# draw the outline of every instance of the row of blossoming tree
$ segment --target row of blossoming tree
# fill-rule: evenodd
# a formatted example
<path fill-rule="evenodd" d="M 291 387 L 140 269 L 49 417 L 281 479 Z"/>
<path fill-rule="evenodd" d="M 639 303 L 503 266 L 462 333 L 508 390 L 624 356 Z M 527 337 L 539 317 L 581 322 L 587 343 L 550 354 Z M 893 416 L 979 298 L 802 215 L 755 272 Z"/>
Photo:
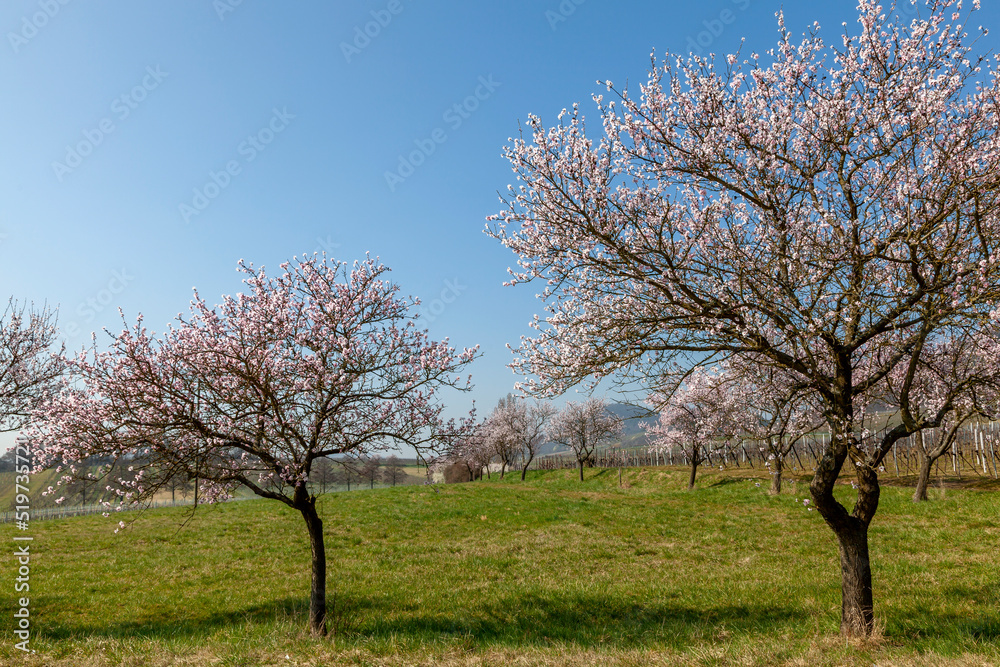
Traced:
<path fill-rule="evenodd" d="M 584 467 L 593 465 L 597 448 L 613 443 L 622 432 L 624 420 L 608 411 L 608 401 L 592 397 L 582 402 L 569 402 L 558 412 L 549 402 L 541 401 L 531 404 L 520 398 L 510 395 L 501 400 L 493 411 L 480 423 L 473 427 L 436 461 L 437 467 L 461 466 L 467 469 L 469 479 L 479 478 L 485 469 L 488 475 L 493 465 L 498 465 L 502 480 L 508 468 L 520 467 L 522 482 L 525 478 L 528 468 L 538 455 L 542 445 L 550 442 L 560 445 L 573 452 L 579 470 L 580 480 L 584 479 Z"/>
<path fill-rule="evenodd" d="M 771 494 L 780 494 L 785 462 L 799 444 L 825 426 L 820 404 L 793 375 L 747 355 L 732 357 L 710 369 L 696 367 L 678 390 L 668 396 L 652 395 L 649 402 L 662 408 L 657 422 L 646 427 L 652 446 L 662 451 L 680 450 L 690 465 L 689 489 L 694 487 L 698 466 L 707 459 L 707 452 L 735 455 L 748 441 L 757 445 L 771 474 Z M 858 400 L 857 433 L 864 447 L 884 431 L 895 416 L 908 409 L 918 425 L 913 449 L 918 459 L 914 502 L 925 501 L 933 463 L 951 449 L 961 431 L 976 420 L 1000 418 L 1000 367 L 996 334 L 988 330 L 978 338 L 967 335 L 951 335 L 924 351 L 909 382 L 907 401 L 901 399 L 902 384 L 909 372 L 907 364 L 899 364 L 869 401 Z"/>
<path fill-rule="evenodd" d="M 577 383 L 607 378 L 642 384 L 664 410 L 663 437 L 680 421 L 693 420 L 713 432 L 712 415 L 680 414 L 697 401 L 674 398 L 678 389 L 708 399 L 732 368 L 750 367 L 757 387 L 782 378 L 774 394 L 806 402 L 831 435 L 809 486 L 814 505 L 836 536 L 840 552 L 842 595 L 841 632 L 868 636 L 874 621 L 868 530 L 879 506 L 879 466 L 896 441 L 933 426 L 948 429 L 988 401 L 997 355 L 995 328 L 1000 311 L 1000 83 L 990 60 L 974 53 L 968 30 L 980 5 L 963 8 L 961 0 L 928 0 L 909 21 L 869 0 L 859 0 L 859 28 L 827 44 L 816 25 L 796 43 L 779 13 L 779 47 L 768 53 L 654 58 L 649 78 L 636 93 L 606 82 L 613 99 L 596 96 L 601 132 L 589 134 L 577 105 L 548 128 L 534 115 L 506 152 L 519 180 L 486 230 L 520 257 L 509 284 L 540 281 L 547 317 L 534 320 L 538 335 L 523 339 L 513 366 L 531 378 L 524 388 L 540 396 L 560 393 Z M 895 424 L 874 438 L 860 428 L 866 410 L 877 401 L 887 402 L 899 413 Z M 850 510 L 834 496 L 834 488 L 846 465 L 857 478 L 855 503 Z"/>

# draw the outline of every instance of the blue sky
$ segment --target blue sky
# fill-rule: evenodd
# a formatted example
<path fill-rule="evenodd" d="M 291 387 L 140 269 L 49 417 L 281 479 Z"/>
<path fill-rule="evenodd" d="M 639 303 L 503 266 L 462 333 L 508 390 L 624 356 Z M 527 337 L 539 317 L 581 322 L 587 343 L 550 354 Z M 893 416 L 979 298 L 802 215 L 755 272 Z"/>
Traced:
<path fill-rule="evenodd" d="M 698 2 L 563 0 L 434 3 L 398 0 L 335 3 L 216 0 L 87 3 L 82 0 L 6 0 L 0 7 L 0 78 L 4 87 L 0 113 L 0 274 L 9 295 L 57 306 L 70 348 L 83 346 L 92 330 L 120 329 L 119 305 L 131 323 L 139 311 L 156 331 L 187 307 L 194 285 L 210 301 L 241 289 L 235 263 L 241 258 L 272 267 L 297 254 L 325 249 L 339 259 L 354 260 L 371 251 L 389 265 L 403 292 L 423 299 L 430 333 L 460 346 L 481 344 L 484 354 L 472 367 L 476 392 L 456 399 L 454 412 L 466 409 L 472 398 L 487 409 L 514 383 L 505 346 L 529 331 L 527 323 L 541 308 L 532 286 L 501 287 L 514 256 L 481 232 L 513 175 L 500 150 L 529 112 L 552 122 L 561 109 L 579 101 L 591 117 L 597 80 L 644 81 L 651 51 L 687 52 L 700 45 L 720 53 L 735 50 L 746 36 L 748 49 L 764 51 L 775 44 L 777 0 L 705 0 Z M 834 0 L 822 3 L 785 3 L 787 25 L 797 34 L 817 19 L 828 41 L 857 19 L 854 1 Z M 399 162 L 422 144 L 430 154 L 409 173 Z M 1000 28 L 1000 9 L 981 12 L 982 23 Z M 405 175 L 388 184 L 387 171 Z"/>

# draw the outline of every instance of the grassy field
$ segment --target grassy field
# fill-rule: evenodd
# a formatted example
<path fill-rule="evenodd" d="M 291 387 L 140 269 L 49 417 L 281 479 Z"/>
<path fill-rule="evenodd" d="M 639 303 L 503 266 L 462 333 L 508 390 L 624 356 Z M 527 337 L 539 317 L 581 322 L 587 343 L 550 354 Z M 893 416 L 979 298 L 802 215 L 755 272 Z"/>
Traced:
<path fill-rule="evenodd" d="M 0 664 L 23 665 L 444 665 L 1000 665 L 1000 495 L 992 492 L 934 489 L 932 503 L 911 504 L 909 488 L 886 488 L 871 533 L 879 638 L 850 645 L 838 636 L 839 568 L 831 531 L 800 502 L 806 495 L 805 483 L 790 484 L 780 498 L 766 495 L 767 481 L 707 471 L 694 493 L 685 492 L 686 470 L 627 469 L 620 489 L 616 471 L 590 470 L 584 484 L 574 479 L 575 471 L 534 472 L 529 478 L 435 487 L 414 486 L 325 496 L 321 502 L 327 530 L 331 638 L 316 641 L 306 633 L 309 549 L 302 518 L 272 501 L 248 501 L 200 509 L 188 523 L 182 507 L 148 512 L 122 533 L 112 534 L 116 521 L 98 516 L 35 523 L 32 527 L 31 604 L 34 655 L 24 657 L 5 628 Z M 0 575 L 12 591 L 14 571 L 10 557 L 2 559 Z M 0 614 L 11 624 L 14 595 L 2 596 Z"/>

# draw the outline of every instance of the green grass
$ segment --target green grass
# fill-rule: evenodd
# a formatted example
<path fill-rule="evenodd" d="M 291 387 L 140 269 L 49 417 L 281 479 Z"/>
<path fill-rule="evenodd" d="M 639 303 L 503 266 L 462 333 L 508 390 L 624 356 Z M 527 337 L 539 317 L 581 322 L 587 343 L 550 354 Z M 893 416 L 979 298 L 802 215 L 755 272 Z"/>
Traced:
<path fill-rule="evenodd" d="M 767 481 L 705 473 L 696 492 L 686 492 L 686 470 L 627 469 L 620 489 L 616 471 L 588 470 L 586 483 L 574 479 L 575 471 L 535 472 L 525 484 L 516 479 L 429 488 L 414 486 L 325 496 L 321 502 L 327 537 L 331 638 L 316 641 L 306 633 L 309 549 L 302 517 L 275 502 L 260 500 L 203 508 L 184 526 L 185 509 L 148 511 L 123 533 L 112 534 L 118 518 L 85 517 L 32 524 L 31 602 L 35 655 L 25 658 L 9 638 L 0 648 L 0 664 L 63 665 L 588 664 L 1000 665 L 1000 577 L 998 571 L 1000 497 L 994 493 L 949 490 L 928 504 L 912 505 L 908 488 L 886 488 L 871 534 L 876 610 L 883 635 L 874 641 L 848 644 L 839 636 L 839 568 L 834 537 L 816 513 L 804 509 L 805 484 L 789 484 L 780 498 L 766 495 Z M 13 589 L 12 558 L 3 558 L 0 578 Z M 0 597 L 0 614 L 11 623 L 14 596 Z"/>

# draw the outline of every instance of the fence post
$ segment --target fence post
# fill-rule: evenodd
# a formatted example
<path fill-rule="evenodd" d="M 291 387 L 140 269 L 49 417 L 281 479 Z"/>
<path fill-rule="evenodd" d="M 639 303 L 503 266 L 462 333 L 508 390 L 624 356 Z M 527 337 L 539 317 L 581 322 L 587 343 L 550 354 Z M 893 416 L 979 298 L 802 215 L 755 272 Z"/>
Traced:
<path fill-rule="evenodd" d="M 953 469 L 957 476 L 961 479 L 959 468 L 958 449 L 957 450 L 959 437 L 952 442 L 952 447 Z"/>
<path fill-rule="evenodd" d="M 980 446 L 979 451 L 984 475 L 988 475 L 989 471 L 986 460 L 985 449 L 985 439 L 982 430 L 977 423 L 976 436 L 977 434 Z"/>
<path fill-rule="evenodd" d="M 995 480 L 997 477 L 997 470 L 995 453 L 994 446 L 993 421 L 990 424 L 990 435 L 989 440 L 991 459 L 993 467 L 993 473 Z"/>

